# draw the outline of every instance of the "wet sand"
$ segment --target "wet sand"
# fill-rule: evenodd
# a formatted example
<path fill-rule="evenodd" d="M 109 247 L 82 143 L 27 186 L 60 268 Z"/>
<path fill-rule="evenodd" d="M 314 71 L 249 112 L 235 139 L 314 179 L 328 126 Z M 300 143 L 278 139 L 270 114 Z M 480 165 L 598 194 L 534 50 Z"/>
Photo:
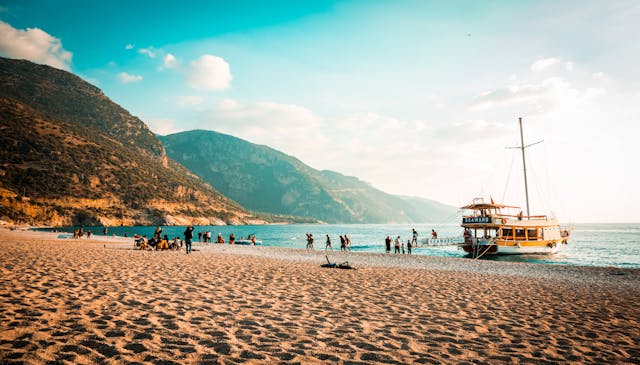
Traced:
<path fill-rule="evenodd" d="M 640 270 L 560 266 L 430 257 L 403 257 L 378 254 L 349 254 L 347 258 L 358 270 L 323 269 L 324 253 L 277 248 L 211 245 L 191 254 L 131 250 L 131 244 L 98 237 L 91 240 L 56 239 L 56 234 L 0 230 L 0 363 L 55 363 L 86 364 L 101 363 L 192 364 L 327 363 L 349 364 L 432 363 L 540 364 L 563 363 L 636 363 L 640 357 L 640 306 Z M 331 260 L 344 261 L 346 256 L 336 253 Z"/>

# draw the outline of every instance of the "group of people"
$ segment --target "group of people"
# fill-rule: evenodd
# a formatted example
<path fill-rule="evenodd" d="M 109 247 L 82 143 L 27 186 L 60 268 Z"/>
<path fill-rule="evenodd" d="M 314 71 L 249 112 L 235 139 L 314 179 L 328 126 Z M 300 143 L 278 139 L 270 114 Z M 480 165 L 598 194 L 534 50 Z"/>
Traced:
<path fill-rule="evenodd" d="M 385 245 L 386 253 L 391 253 L 391 243 L 394 242 L 394 253 L 400 253 L 405 254 L 405 245 L 403 240 L 398 235 L 393 241 L 388 235 L 385 239 Z M 408 254 L 412 254 L 412 248 L 417 244 L 417 240 L 411 239 L 406 241 L 406 247 Z"/>
<path fill-rule="evenodd" d="M 181 250 L 183 246 L 183 241 L 177 236 L 170 240 L 166 234 L 162 237 L 153 237 L 148 240 L 146 234 L 142 236 L 134 236 L 134 241 L 137 247 L 142 250 Z"/>
<path fill-rule="evenodd" d="M 385 247 L 386 253 L 391 253 L 391 243 L 394 242 L 394 253 L 399 253 L 406 254 L 404 253 L 412 254 L 412 248 L 417 247 L 418 245 L 418 232 L 412 227 L 411 239 L 406 240 L 406 251 L 405 248 L 405 244 L 399 235 L 393 241 L 389 235 L 385 239 Z M 432 239 L 438 239 L 437 233 L 433 228 L 432 230 Z"/>
<path fill-rule="evenodd" d="M 351 251 L 351 240 L 347 234 L 339 235 L 340 241 L 340 251 Z M 314 250 L 314 241 L 313 234 L 309 233 L 306 233 L 306 242 L 307 240 L 306 249 L 309 250 Z M 325 244 L 325 251 L 331 249 L 333 252 L 332 242 L 330 237 L 327 233 Z"/>
<path fill-rule="evenodd" d="M 187 254 L 192 253 L 192 243 L 194 236 L 194 226 L 188 226 L 183 234 L 184 236 L 184 241 L 178 237 L 170 240 L 167 235 L 162 236 L 162 227 L 158 226 L 155 230 L 152 238 L 147 239 L 147 236 L 134 236 L 135 245 L 140 249 L 145 250 L 181 250 L 184 244 Z M 211 231 L 206 231 L 204 232 L 198 232 L 197 234 L 199 241 L 207 243 L 212 241 Z M 235 233 L 231 233 L 228 240 L 229 244 L 234 244 L 236 241 Z M 255 235 L 250 235 L 246 238 L 254 245 L 256 244 L 256 239 Z M 223 244 L 225 241 L 221 233 L 217 237 L 216 243 Z"/>

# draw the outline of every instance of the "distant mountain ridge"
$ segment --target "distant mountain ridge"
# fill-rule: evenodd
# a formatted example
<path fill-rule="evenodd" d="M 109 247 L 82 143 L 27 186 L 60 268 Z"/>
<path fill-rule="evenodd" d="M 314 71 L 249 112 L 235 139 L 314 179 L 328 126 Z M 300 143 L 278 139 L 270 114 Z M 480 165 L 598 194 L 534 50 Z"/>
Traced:
<path fill-rule="evenodd" d="M 159 137 L 169 156 L 195 173 L 225 195 L 254 211 L 314 218 L 329 223 L 411 223 L 439 221 L 455 213 L 456 209 L 427 199 L 420 200 L 387 194 L 358 179 L 327 170 L 319 171 L 308 166 L 296 158 L 266 146 L 257 145 L 232 136 L 212 131 L 196 130 Z"/>
<path fill-rule="evenodd" d="M 0 58 L 0 219 L 37 224 L 67 225 L 74 224 L 223 224 L 260 223 L 253 216 L 236 203 L 228 199 L 180 165 L 166 157 L 164 147 L 143 122 L 109 99 L 96 87 L 65 71 L 25 61 Z"/>

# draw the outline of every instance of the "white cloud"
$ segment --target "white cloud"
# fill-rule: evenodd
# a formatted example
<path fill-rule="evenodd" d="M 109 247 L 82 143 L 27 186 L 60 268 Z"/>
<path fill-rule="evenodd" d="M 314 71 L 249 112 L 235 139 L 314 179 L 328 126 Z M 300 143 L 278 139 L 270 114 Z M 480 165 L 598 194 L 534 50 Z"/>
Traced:
<path fill-rule="evenodd" d="M 562 59 L 558 57 L 550 57 L 552 58 L 547 58 L 538 60 L 531 65 L 530 69 L 535 72 L 540 72 L 545 70 L 555 65 L 561 63 Z"/>
<path fill-rule="evenodd" d="M 527 104 L 536 110 L 541 111 L 546 109 L 554 103 L 559 96 L 566 96 L 569 94 L 575 94 L 576 90 L 564 79 L 556 77 L 552 77 L 544 80 L 539 83 L 516 84 L 482 93 L 473 100 L 472 109 L 479 110 L 493 107 L 520 104 Z"/>
<path fill-rule="evenodd" d="M 130 44 L 128 44 L 125 46 L 125 50 L 130 50 L 134 48 L 134 45 Z"/>
<path fill-rule="evenodd" d="M 140 75 L 135 75 L 124 72 L 122 72 L 117 75 L 117 79 L 122 83 L 132 83 L 139 82 L 143 80 L 143 77 Z"/>
<path fill-rule="evenodd" d="M 565 69 L 568 71 L 573 71 L 574 67 L 574 66 L 573 62 L 569 61 L 568 61 L 566 62 L 565 63 Z"/>
<path fill-rule="evenodd" d="M 70 65 L 72 57 L 72 53 L 68 51 L 64 50 L 60 39 L 54 37 L 39 28 L 28 28 L 25 30 L 16 29 L 7 23 L 0 21 L 0 56 L 12 58 L 23 59 L 65 70 L 70 70 Z"/>
<path fill-rule="evenodd" d="M 145 117 L 144 119 L 146 123 L 152 131 L 158 134 L 162 135 L 166 135 L 180 132 L 185 130 L 177 126 L 177 121 L 171 118 L 153 117 Z"/>
<path fill-rule="evenodd" d="M 190 68 L 187 72 L 186 75 L 188 85 L 193 88 L 199 90 L 219 90 L 228 88 L 233 77 L 231 73 L 229 64 L 222 58 L 216 56 L 205 54 L 190 63 Z"/>
<path fill-rule="evenodd" d="M 145 55 L 153 59 L 154 58 L 157 56 L 158 50 L 157 50 L 153 47 L 149 47 L 147 48 L 142 48 L 138 50 L 138 53 Z"/>
<path fill-rule="evenodd" d="M 307 128 L 316 126 L 320 123 L 321 119 L 310 110 L 301 106 L 288 104 L 283 104 L 271 102 L 261 102 L 250 104 L 242 104 L 234 100 L 226 99 L 217 104 L 214 108 L 210 109 L 207 114 L 216 125 L 223 125 L 255 136 L 264 134 L 275 133 L 287 133 L 288 131 Z"/>
<path fill-rule="evenodd" d="M 178 104 L 183 107 L 196 107 L 202 105 L 204 102 L 204 98 L 201 96 L 194 96 L 188 95 L 186 96 L 182 96 L 178 97 Z"/>
<path fill-rule="evenodd" d="M 167 69 L 171 69 L 177 67 L 179 63 L 175 56 L 174 55 L 169 53 L 169 54 L 166 55 L 163 60 L 163 67 Z"/>

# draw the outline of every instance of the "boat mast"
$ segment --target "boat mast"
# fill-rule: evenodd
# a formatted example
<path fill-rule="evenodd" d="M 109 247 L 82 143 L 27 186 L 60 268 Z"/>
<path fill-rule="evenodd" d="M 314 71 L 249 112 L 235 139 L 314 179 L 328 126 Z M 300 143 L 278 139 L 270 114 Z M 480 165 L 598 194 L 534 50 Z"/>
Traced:
<path fill-rule="evenodd" d="M 522 117 L 519 117 L 519 122 L 521 141 L 521 148 L 523 165 L 524 179 L 525 191 L 526 199 L 527 217 L 531 216 L 530 215 L 529 199 L 528 190 L 527 174 L 526 169 L 525 148 L 523 134 L 522 121 Z"/>
<path fill-rule="evenodd" d="M 521 149 L 523 164 L 524 179 L 525 187 L 526 202 L 527 210 L 527 217 L 530 217 L 529 199 L 528 190 L 528 185 L 526 168 L 525 151 L 526 148 L 543 142 L 543 140 L 527 145 L 524 145 L 524 141 L 522 123 L 522 117 L 519 117 L 519 122 L 521 141 L 521 145 L 517 147 L 506 147 L 512 149 Z"/>

